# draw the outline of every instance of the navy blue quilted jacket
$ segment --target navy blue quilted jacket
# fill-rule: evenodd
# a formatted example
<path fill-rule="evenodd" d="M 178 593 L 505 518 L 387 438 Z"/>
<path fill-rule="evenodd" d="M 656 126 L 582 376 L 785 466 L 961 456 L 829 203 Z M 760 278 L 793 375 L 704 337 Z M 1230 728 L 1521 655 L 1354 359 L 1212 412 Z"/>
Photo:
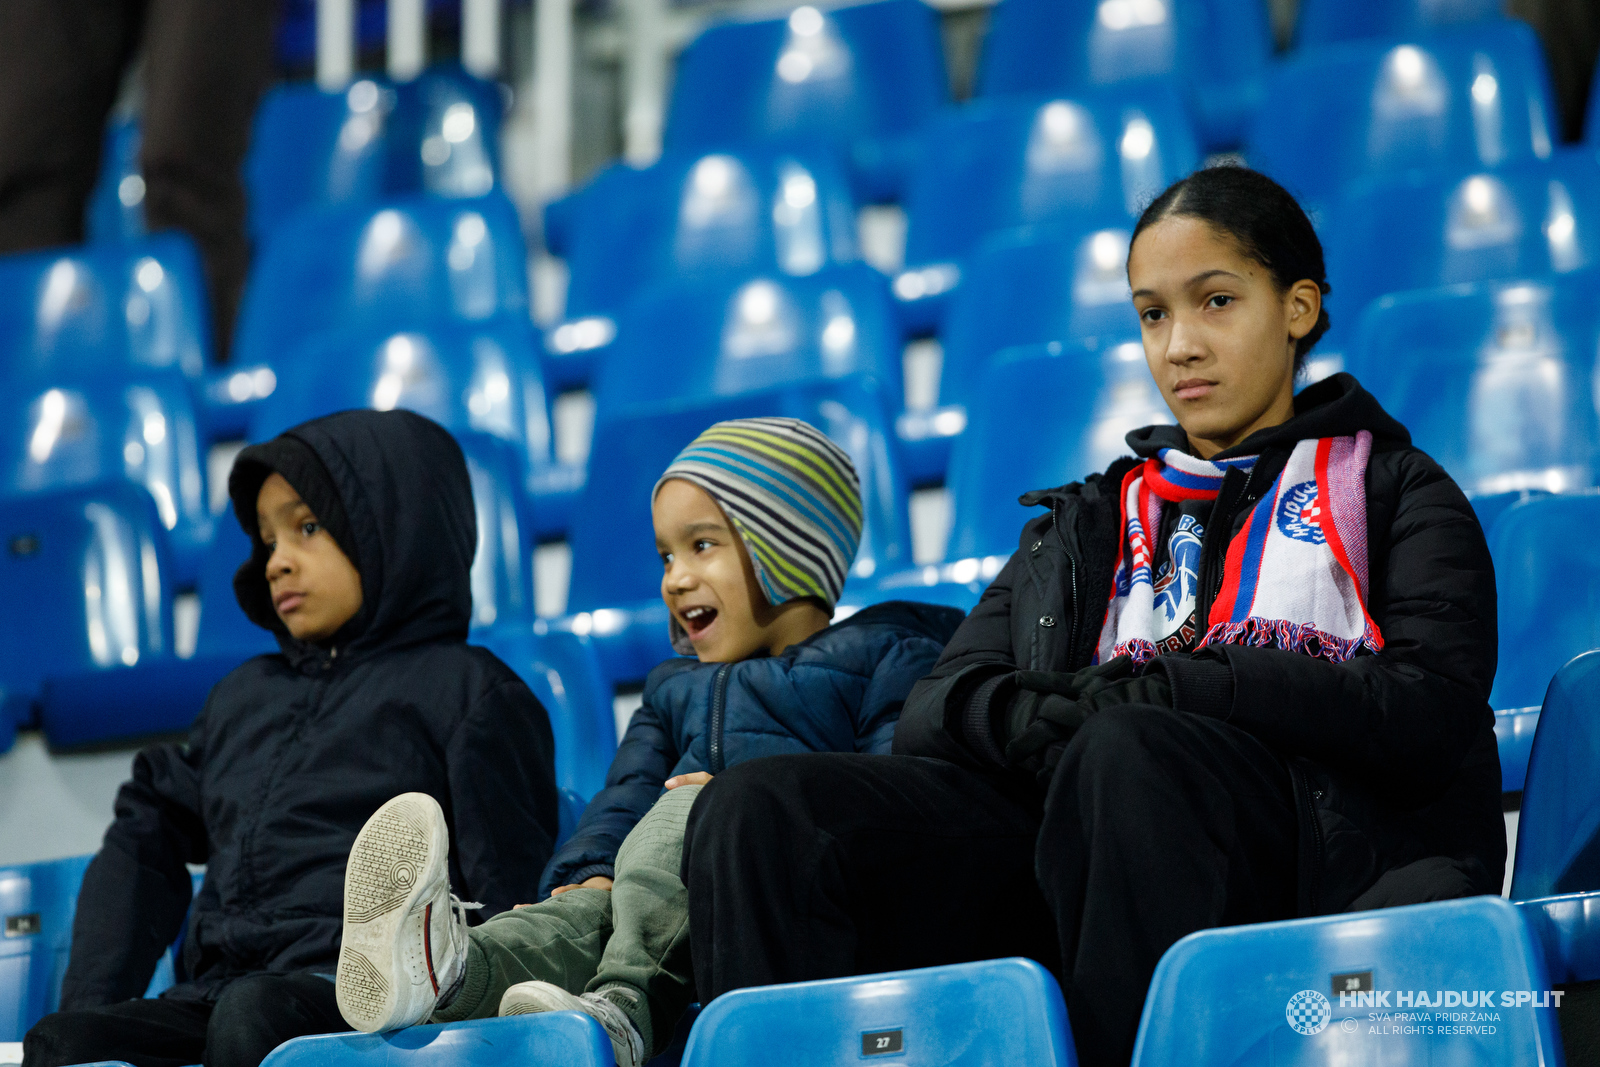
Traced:
<path fill-rule="evenodd" d="M 899 601 L 869 607 L 777 655 L 721 664 L 676 657 L 661 664 L 648 676 L 642 706 L 635 712 L 608 773 L 605 788 L 590 801 L 571 839 L 553 856 L 541 879 L 541 900 L 551 889 L 599 875 L 613 876 L 613 861 L 622 840 L 662 794 L 665 780 L 675 775 L 703 771 L 715 774 L 736 763 L 761 756 L 810 752 L 888 753 L 902 705 L 913 684 L 931 669 L 964 615 L 956 609 Z"/>

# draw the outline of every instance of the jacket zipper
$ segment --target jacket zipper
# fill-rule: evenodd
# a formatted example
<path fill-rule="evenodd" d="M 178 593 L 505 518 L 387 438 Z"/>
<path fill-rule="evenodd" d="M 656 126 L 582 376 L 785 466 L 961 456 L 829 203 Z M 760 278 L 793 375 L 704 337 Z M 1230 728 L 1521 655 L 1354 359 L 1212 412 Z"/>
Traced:
<path fill-rule="evenodd" d="M 1299 782 L 1309 816 L 1311 826 L 1315 860 L 1311 875 L 1308 897 L 1311 915 L 1319 915 L 1320 881 L 1324 863 L 1324 845 L 1323 834 L 1315 803 L 1315 797 L 1309 783 L 1302 771 L 1292 775 Z"/>
<path fill-rule="evenodd" d="M 714 775 L 720 773 L 724 769 L 723 740 L 723 723 L 728 679 L 733 663 L 721 665 L 715 676 L 709 726 L 709 755 L 710 773 Z"/>
<path fill-rule="evenodd" d="M 1075 658 L 1076 645 L 1081 608 L 1078 585 L 1076 560 L 1066 543 L 1061 531 L 1061 506 L 1059 500 L 1053 508 L 1053 526 L 1058 542 L 1061 546 L 1068 565 L 1069 590 L 1072 599 L 1071 610 L 1068 616 L 1067 649 L 1069 663 L 1077 662 Z"/>

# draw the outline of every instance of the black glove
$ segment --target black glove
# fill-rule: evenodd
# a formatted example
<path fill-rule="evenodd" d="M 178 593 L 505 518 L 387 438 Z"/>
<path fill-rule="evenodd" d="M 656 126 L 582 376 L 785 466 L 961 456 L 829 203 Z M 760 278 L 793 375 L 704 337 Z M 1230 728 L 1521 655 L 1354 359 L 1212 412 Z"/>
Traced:
<path fill-rule="evenodd" d="M 1072 673 L 1023 671 L 1012 675 L 1018 690 L 1007 709 L 1005 756 L 1008 764 L 1030 770 L 1046 783 L 1067 744 L 1090 715 L 1112 706 L 1138 704 L 1172 707 L 1171 688 L 1164 671 L 1160 668 L 1138 675 L 1130 658 L 1124 656 Z"/>

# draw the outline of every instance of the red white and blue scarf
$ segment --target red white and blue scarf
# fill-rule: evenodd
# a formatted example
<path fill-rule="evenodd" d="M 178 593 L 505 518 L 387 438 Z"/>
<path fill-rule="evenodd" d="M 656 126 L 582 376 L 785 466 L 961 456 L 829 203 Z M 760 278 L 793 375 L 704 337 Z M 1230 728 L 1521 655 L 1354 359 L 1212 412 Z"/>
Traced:
<path fill-rule="evenodd" d="M 1363 648 L 1375 653 L 1383 648 L 1383 637 L 1365 609 L 1368 589 L 1365 501 L 1365 477 L 1372 436 L 1364 430 L 1354 436 L 1299 441 L 1269 492 L 1263 495 L 1227 547 L 1222 586 L 1209 611 L 1204 636 L 1195 647 L 1224 643 L 1282 649 L 1342 663 Z M 1199 527 L 1184 516 L 1168 540 L 1168 564 L 1158 581 L 1153 578 L 1151 537 L 1160 529 L 1164 504 L 1214 500 L 1229 469 L 1251 470 L 1257 456 L 1207 462 L 1174 449 L 1165 449 L 1126 475 L 1121 488 L 1122 539 L 1097 654 L 1098 663 L 1126 654 L 1139 664 L 1156 657 L 1193 612 L 1198 581 Z"/>

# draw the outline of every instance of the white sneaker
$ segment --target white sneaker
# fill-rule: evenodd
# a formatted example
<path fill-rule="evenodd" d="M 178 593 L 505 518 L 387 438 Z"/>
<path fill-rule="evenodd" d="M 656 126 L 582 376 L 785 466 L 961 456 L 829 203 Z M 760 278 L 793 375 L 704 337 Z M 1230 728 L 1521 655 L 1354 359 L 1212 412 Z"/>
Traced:
<path fill-rule="evenodd" d="M 617 1005 L 600 993 L 587 993 L 576 996 L 548 982 L 530 981 L 511 986 L 502 997 L 498 1015 L 507 1016 L 552 1011 L 578 1011 L 589 1015 L 599 1022 L 611 1040 L 617 1067 L 640 1067 L 646 1060 L 642 1037 L 627 1014 Z"/>
<path fill-rule="evenodd" d="M 443 992 L 448 993 L 464 972 L 467 949 L 464 909 L 479 906 L 460 902 L 448 890 L 448 831 L 440 805 L 428 794 L 407 792 L 388 801 L 367 821 L 351 848 L 345 880 L 343 936 L 336 978 L 337 1004 L 345 1020 L 358 1031 L 373 1032 L 402 1028 L 427 1020 Z"/>

